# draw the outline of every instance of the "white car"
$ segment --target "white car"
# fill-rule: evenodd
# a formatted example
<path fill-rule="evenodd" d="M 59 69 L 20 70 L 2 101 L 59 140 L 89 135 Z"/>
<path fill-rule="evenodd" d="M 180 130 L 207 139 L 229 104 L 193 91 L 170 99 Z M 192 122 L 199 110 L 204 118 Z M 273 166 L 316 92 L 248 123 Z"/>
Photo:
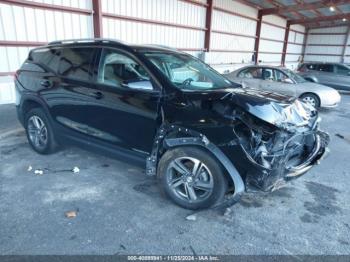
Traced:
<path fill-rule="evenodd" d="M 299 98 L 317 108 L 320 107 L 335 107 L 341 102 L 341 97 L 337 90 L 320 84 L 310 82 L 288 69 L 280 67 L 264 66 L 247 66 L 225 75 L 229 79 L 234 82 L 242 84 L 243 87 L 246 87 L 279 93 Z"/>

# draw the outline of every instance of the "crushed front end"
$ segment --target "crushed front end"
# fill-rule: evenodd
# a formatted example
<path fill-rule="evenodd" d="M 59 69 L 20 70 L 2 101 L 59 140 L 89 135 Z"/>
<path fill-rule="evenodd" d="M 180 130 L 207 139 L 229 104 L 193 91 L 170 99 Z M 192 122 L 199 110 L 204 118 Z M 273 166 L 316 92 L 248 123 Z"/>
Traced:
<path fill-rule="evenodd" d="M 233 112 L 234 121 L 233 131 L 236 137 L 236 140 L 244 153 L 251 164 L 251 167 L 247 169 L 245 176 L 246 191 L 272 191 L 279 188 L 287 181 L 300 176 L 306 172 L 323 158 L 328 150 L 329 136 L 318 129 L 320 119 L 316 110 L 297 100 L 292 103 L 282 105 L 273 103 L 270 105 L 278 117 L 271 118 L 271 114 L 268 119 L 261 116 L 252 115 L 248 112 L 239 110 Z"/>

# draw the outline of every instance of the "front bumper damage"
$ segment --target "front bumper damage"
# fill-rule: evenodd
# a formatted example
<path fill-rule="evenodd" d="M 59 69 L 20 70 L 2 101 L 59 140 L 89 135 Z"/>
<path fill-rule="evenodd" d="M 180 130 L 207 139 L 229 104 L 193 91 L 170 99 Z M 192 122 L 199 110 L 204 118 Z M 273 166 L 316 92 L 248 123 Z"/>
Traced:
<path fill-rule="evenodd" d="M 250 160 L 252 161 L 253 165 L 257 167 L 248 171 L 245 179 L 246 191 L 258 191 L 271 192 L 281 187 L 287 182 L 304 174 L 314 166 L 320 163 L 321 160 L 326 157 L 329 151 L 327 147 L 329 142 L 329 136 L 327 133 L 320 131 L 311 131 L 304 133 L 298 134 L 294 136 L 286 142 L 290 145 L 284 145 L 282 152 L 273 152 L 275 157 L 273 163 L 261 162 L 259 163 L 250 156 Z M 312 141 L 305 142 L 305 140 L 310 140 Z"/>

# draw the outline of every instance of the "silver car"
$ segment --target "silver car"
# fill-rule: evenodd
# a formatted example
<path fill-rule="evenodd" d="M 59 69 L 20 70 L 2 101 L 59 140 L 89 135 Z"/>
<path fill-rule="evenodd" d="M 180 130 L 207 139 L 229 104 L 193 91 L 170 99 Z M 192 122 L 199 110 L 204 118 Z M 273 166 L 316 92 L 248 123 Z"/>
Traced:
<path fill-rule="evenodd" d="M 280 67 L 264 66 L 247 66 L 225 75 L 230 80 L 237 83 L 241 83 L 243 87 L 246 87 L 279 93 L 300 98 L 305 102 L 310 104 L 315 107 L 335 107 L 339 104 L 341 97 L 335 89 L 319 84 L 310 82 L 288 69 Z"/>
<path fill-rule="evenodd" d="M 313 82 L 318 83 L 332 87 L 336 89 L 345 90 L 350 91 L 350 66 L 346 64 L 338 63 L 330 63 L 310 62 L 302 63 L 298 68 L 298 73 L 307 80 Z"/>

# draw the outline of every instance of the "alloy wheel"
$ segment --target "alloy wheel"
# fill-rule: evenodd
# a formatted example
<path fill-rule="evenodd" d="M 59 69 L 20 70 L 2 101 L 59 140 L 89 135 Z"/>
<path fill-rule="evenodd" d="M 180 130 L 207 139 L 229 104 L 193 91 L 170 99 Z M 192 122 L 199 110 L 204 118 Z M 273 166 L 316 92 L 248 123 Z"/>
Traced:
<path fill-rule="evenodd" d="M 171 161 L 167 169 L 166 175 L 167 177 L 167 182 L 170 189 L 177 197 L 181 199 L 191 203 L 200 202 L 205 200 L 211 196 L 214 186 L 213 176 L 208 168 L 204 163 L 199 160 L 195 158 L 189 157 L 181 157 L 175 159 Z"/>
<path fill-rule="evenodd" d="M 47 144 L 48 140 L 48 135 L 47 128 L 43 120 L 39 117 L 35 115 L 33 115 L 28 119 L 28 123 L 27 126 L 29 138 L 32 143 L 36 148 L 41 149 L 45 148 Z"/>
<path fill-rule="evenodd" d="M 309 104 L 313 106 L 314 107 L 316 107 L 317 102 L 316 102 L 315 98 L 309 96 L 305 96 L 303 99 L 304 102 Z"/>

